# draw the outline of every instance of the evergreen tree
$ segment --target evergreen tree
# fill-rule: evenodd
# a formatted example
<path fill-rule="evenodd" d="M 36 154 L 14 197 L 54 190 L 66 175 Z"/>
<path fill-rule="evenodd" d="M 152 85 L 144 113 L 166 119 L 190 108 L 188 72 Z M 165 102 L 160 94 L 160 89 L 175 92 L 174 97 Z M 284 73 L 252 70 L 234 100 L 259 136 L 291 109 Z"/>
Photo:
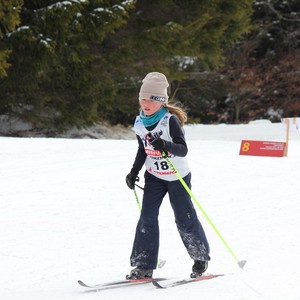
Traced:
<path fill-rule="evenodd" d="M 171 99 L 184 79 L 188 80 L 196 73 L 217 68 L 222 62 L 224 50 L 233 45 L 240 36 L 250 29 L 249 21 L 252 11 L 252 0 L 184 0 L 145 1 L 73 0 L 68 1 L 42 0 L 27 0 L 22 8 L 20 27 L 7 37 L 7 42 L 13 51 L 9 61 L 12 65 L 6 78 L 0 79 L 0 112 L 17 114 L 34 122 L 39 126 L 44 126 L 64 128 L 71 125 L 84 126 L 100 119 L 107 119 L 114 123 L 131 123 L 138 107 L 137 95 L 142 78 L 150 71 L 161 71 L 166 74 L 171 84 Z M 198 97 L 195 102 L 190 105 L 198 105 Z"/>
<path fill-rule="evenodd" d="M 97 109 L 100 96 L 105 82 L 98 83 L 98 79 L 90 72 L 97 57 L 94 53 L 94 49 L 100 45 L 106 35 L 113 34 L 114 30 L 125 22 L 131 3 L 126 3 L 117 5 L 115 1 L 96 0 L 92 1 L 39 1 L 29 0 L 24 4 L 21 14 L 21 27 L 10 35 L 9 42 L 13 50 L 10 61 L 13 66 L 9 72 L 9 77 L 2 80 L 0 98 L 2 102 L 2 110 L 16 114 L 33 122 L 38 126 L 46 126 L 62 128 L 71 125 L 83 126 L 91 123 L 98 118 Z"/>
<path fill-rule="evenodd" d="M 7 47 L 4 41 L 6 35 L 10 34 L 20 22 L 19 15 L 23 2 L 23 0 L 2 0 L 0 3 L 0 78 L 7 76 L 6 69 L 10 66 L 7 61 L 11 52 Z"/>
<path fill-rule="evenodd" d="M 230 47 L 245 33 L 250 29 L 250 21 L 253 0 L 231 0 L 227 1 L 215 0 L 199 1 L 195 0 L 181 1 L 173 0 L 155 1 L 139 0 L 135 7 L 126 26 L 121 28 L 113 37 L 108 36 L 105 42 L 105 46 L 112 50 L 109 65 L 114 63 L 113 74 L 119 84 L 114 108 L 107 112 L 111 121 L 131 123 L 138 106 L 138 89 L 145 74 L 154 70 L 164 72 L 167 76 L 171 84 L 171 100 L 175 92 L 183 81 L 187 80 L 195 74 L 207 70 L 213 70 L 222 64 L 223 53 L 226 48 Z M 180 100 L 185 103 L 192 100 L 181 98 Z"/>

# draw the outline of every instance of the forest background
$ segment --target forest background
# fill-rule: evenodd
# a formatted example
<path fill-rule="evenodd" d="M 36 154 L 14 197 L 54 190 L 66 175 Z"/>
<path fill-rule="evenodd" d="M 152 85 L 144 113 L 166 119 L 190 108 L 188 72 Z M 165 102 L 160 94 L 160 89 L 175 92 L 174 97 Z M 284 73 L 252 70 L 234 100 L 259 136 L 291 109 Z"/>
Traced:
<path fill-rule="evenodd" d="M 190 122 L 207 124 L 220 123 L 242 123 L 257 119 L 267 119 L 278 122 L 282 117 L 295 117 L 300 115 L 300 52 L 299 48 L 300 26 L 300 0 L 156 0 L 148 1 L 70 0 L 66 1 L 36 0 L 1 0 L 0 5 L 0 116 L 6 120 L 17 118 L 31 124 L 33 131 L 45 132 L 51 137 L 74 126 L 81 128 L 104 122 L 111 124 L 131 125 L 138 111 L 138 92 L 143 78 L 148 72 L 157 71 L 165 73 L 170 83 L 170 101 L 179 103 L 187 110 Z"/>

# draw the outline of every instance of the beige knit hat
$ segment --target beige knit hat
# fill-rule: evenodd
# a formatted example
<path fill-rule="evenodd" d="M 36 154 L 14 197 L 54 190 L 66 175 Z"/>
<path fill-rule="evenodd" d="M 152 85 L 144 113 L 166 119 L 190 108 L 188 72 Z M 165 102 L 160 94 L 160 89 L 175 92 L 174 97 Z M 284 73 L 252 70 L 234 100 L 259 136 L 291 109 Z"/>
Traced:
<path fill-rule="evenodd" d="M 157 101 L 164 103 L 168 103 L 168 96 L 167 89 L 169 85 L 169 84 L 165 75 L 161 73 L 157 72 L 149 72 L 143 80 L 143 83 L 140 89 L 139 98 L 139 100 L 145 99 Z"/>

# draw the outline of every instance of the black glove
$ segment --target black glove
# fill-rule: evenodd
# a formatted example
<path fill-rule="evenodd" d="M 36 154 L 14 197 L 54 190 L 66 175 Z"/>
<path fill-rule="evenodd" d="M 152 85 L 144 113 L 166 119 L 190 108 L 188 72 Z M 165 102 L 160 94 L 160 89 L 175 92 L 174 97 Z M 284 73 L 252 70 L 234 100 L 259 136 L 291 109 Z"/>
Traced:
<path fill-rule="evenodd" d="M 127 186 L 131 189 L 134 189 L 135 187 L 135 182 L 138 182 L 139 181 L 139 177 L 136 174 L 130 173 L 126 176 L 126 182 Z"/>
<path fill-rule="evenodd" d="M 160 152 L 165 151 L 166 143 L 166 141 L 165 140 L 160 138 L 158 138 L 154 139 L 151 143 L 151 144 L 155 150 L 159 150 Z"/>
<path fill-rule="evenodd" d="M 161 152 L 165 151 L 166 146 L 166 142 L 165 140 L 160 138 L 160 137 L 162 134 L 161 130 L 160 132 L 151 133 L 151 132 L 148 133 L 147 138 L 148 143 L 155 149 L 153 150 L 159 150 Z"/>

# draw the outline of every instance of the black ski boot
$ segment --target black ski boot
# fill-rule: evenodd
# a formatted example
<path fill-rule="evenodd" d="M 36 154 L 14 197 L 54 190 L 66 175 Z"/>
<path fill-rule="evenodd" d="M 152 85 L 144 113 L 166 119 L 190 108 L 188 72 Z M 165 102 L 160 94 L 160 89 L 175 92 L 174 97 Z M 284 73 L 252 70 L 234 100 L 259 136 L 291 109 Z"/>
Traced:
<path fill-rule="evenodd" d="M 206 270 L 208 266 L 208 262 L 207 261 L 203 261 L 195 260 L 192 269 L 193 272 L 191 273 L 190 277 L 193 278 L 201 277 L 202 275 Z"/>
<path fill-rule="evenodd" d="M 128 275 L 126 275 L 126 279 L 130 280 L 134 280 L 148 278 L 152 278 L 153 272 L 153 270 L 151 269 L 143 269 L 139 267 L 134 268 L 136 269 L 131 270 L 130 274 Z"/>

